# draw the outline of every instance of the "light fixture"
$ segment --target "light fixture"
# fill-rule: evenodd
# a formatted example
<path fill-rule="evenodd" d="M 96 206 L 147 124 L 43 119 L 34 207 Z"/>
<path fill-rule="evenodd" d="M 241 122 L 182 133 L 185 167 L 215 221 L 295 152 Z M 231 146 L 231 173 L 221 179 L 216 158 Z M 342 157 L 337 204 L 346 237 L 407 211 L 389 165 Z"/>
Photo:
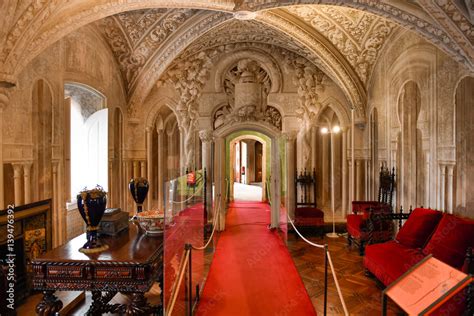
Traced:
<path fill-rule="evenodd" d="M 324 128 L 320 128 L 322 129 L 320 130 L 322 134 L 328 134 L 329 131 L 327 127 L 322 127 Z"/>
<path fill-rule="evenodd" d="M 339 133 L 341 129 L 340 126 L 337 125 L 333 127 L 332 130 L 333 133 Z"/>

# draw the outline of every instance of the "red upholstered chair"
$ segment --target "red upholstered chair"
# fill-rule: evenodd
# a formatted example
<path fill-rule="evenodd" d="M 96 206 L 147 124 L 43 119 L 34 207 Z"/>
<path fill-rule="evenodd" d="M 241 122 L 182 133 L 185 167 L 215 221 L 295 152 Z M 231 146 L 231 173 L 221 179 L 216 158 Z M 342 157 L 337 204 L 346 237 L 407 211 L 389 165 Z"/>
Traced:
<path fill-rule="evenodd" d="M 392 213 L 392 203 L 393 193 L 395 186 L 395 178 L 394 167 L 391 173 L 389 169 L 382 166 L 380 171 L 379 182 L 378 201 L 352 201 L 352 214 L 348 215 L 346 226 L 348 234 L 348 245 L 356 244 L 359 248 L 360 255 L 364 254 L 365 244 L 383 242 L 391 239 L 393 235 L 393 221 L 378 215 Z"/>
<path fill-rule="evenodd" d="M 295 225 L 299 228 L 314 230 L 316 229 L 323 238 L 324 234 L 324 212 L 317 207 L 316 198 L 316 174 L 314 169 L 312 173 L 304 171 L 297 174 L 295 181 L 296 204 L 295 213 Z"/>

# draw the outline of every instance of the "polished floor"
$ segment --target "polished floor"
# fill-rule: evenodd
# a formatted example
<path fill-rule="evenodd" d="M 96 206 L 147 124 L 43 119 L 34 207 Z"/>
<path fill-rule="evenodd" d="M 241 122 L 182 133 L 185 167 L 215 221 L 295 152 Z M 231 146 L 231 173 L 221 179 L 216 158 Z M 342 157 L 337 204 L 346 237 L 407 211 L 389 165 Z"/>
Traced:
<path fill-rule="evenodd" d="M 359 256 L 357 248 L 348 249 L 347 244 L 347 239 L 343 236 L 334 239 L 325 237 L 322 239 L 317 236 L 312 236 L 306 232 L 305 237 L 314 242 L 323 244 L 328 243 L 339 284 L 350 315 L 381 315 L 381 288 L 378 287 L 375 280 L 364 275 L 364 270 L 362 262 L 363 257 Z M 287 245 L 296 267 L 304 283 L 315 309 L 319 315 L 323 315 L 324 287 L 324 251 L 311 246 L 305 242 L 294 233 L 289 233 L 288 238 Z M 328 274 L 328 304 L 327 315 L 344 315 L 342 307 L 331 274 Z M 396 306 L 389 301 L 388 310 L 388 315 L 404 315 L 402 311 Z"/>

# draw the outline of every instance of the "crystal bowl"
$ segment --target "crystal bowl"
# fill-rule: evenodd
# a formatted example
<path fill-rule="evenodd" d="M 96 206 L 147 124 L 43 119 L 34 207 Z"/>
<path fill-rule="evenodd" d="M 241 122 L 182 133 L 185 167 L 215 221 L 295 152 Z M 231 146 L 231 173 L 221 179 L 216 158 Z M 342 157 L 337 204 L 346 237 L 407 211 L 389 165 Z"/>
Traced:
<path fill-rule="evenodd" d="M 164 225 L 164 214 L 162 211 L 154 210 L 148 210 L 150 211 L 145 211 L 138 213 L 136 218 L 140 226 L 145 232 L 148 235 L 157 235 L 163 233 Z"/>

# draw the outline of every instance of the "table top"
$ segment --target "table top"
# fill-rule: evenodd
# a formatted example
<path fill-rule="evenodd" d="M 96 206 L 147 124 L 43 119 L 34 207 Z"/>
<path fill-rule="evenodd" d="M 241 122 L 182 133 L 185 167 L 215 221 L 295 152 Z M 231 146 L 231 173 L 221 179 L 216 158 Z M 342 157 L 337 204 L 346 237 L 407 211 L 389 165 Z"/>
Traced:
<path fill-rule="evenodd" d="M 121 232 L 115 236 L 103 236 L 99 237 L 101 241 L 109 246 L 109 249 L 99 253 L 89 254 L 85 254 L 79 251 L 86 241 L 86 233 L 76 237 L 65 244 L 49 251 L 34 260 L 33 264 L 41 264 L 47 262 L 94 262 L 106 264 L 108 262 L 120 263 L 121 262 L 143 264 L 149 263 L 155 259 L 159 253 L 163 252 L 163 235 L 153 236 L 148 236 L 138 227 L 138 223 L 131 222 L 128 229 Z"/>

